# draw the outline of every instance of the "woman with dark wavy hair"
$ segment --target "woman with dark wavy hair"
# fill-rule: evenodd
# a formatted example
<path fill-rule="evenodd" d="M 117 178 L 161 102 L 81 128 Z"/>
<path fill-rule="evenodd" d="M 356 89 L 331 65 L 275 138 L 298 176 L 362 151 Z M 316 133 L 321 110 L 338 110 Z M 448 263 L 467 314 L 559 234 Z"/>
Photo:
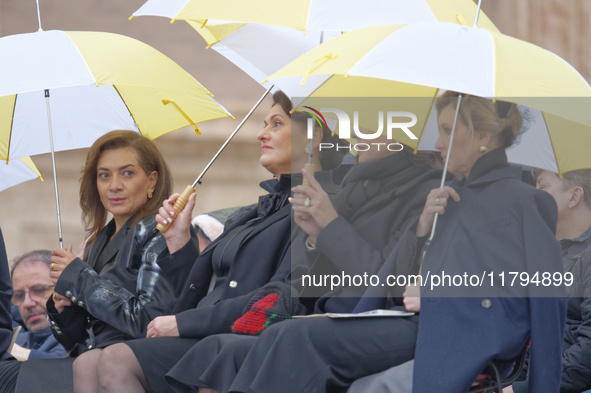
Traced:
<path fill-rule="evenodd" d="M 51 276 L 55 284 L 55 293 L 48 303 L 48 314 L 54 335 L 76 359 L 74 363 L 74 386 L 80 377 L 91 378 L 96 374 L 96 359 L 103 348 L 114 343 L 144 336 L 148 322 L 159 315 L 170 313 L 178 295 L 177 289 L 188 270 L 177 264 L 156 263 L 159 255 L 167 256 L 166 243 L 161 233 L 157 230 L 154 215 L 172 190 L 172 178 L 167 165 L 154 142 L 134 131 L 117 130 L 106 134 L 97 140 L 89 150 L 81 178 L 80 199 L 83 220 L 89 241 L 86 246 L 83 260 L 74 256 L 70 249 L 57 248 L 52 252 Z M 63 380 L 68 381 L 68 375 L 62 375 Z M 113 217 L 106 224 L 108 214 Z"/>

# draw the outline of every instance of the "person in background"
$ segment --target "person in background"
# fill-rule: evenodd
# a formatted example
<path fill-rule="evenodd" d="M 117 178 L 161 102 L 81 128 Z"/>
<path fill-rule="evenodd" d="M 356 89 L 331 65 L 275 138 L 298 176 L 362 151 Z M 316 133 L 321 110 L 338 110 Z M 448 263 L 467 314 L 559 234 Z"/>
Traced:
<path fill-rule="evenodd" d="M 562 347 L 562 370 L 560 392 L 580 392 L 591 389 L 591 168 L 564 173 L 560 179 L 556 173 L 539 170 L 535 171 L 537 188 L 552 195 L 558 207 L 558 217 L 556 237 L 561 243 L 564 271 L 572 273 L 573 285 L 567 287 L 567 314 L 565 331 Z M 512 389 L 507 387 L 503 392 L 523 393 L 528 391 L 526 382 L 515 382 Z"/>
<path fill-rule="evenodd" d="M 35 250 L 15 258 L 12 264 L 11 276 L 13 289 L 12 303 L 17 306 L 25 328 L 18 335 L 10 353 L 18 360 L 23 361 L 30 359 L 49 358 L 60 358 L 66 355 L 65 349 L 53 336 L 47 317 L 46 303 L 53 291 L 54 286 L 50 276 L 51 252 L 47 250 Z"/>

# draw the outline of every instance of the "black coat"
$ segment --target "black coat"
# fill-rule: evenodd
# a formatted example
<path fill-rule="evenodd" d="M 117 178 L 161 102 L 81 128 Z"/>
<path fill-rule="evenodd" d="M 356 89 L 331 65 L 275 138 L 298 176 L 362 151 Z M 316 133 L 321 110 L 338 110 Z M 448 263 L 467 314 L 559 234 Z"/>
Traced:
<path fill-rule="evenodd" d="M 12 324 L 11 309 L 12 287 L 4 240 L 1 229 L 0 231 L 0 360 L 8 359 L 11 355 L 7 351 L 12 338 Z"/>
<path fill-rule="evenodd" d="M 175 309 L 176 317 L 180 336 L 200 338 L 219 333 L 230 333 L 233 322 L 242 315 L 254 291 L 271 281 L 288 282 L 291 268 L 291 242 L 298 232 L 291 219 L 291 206 L 287 200 L 293 186 L 302 182 L 300 176 L 282 175 L 279 181 L 264 182 L 260 185 L 272 193 L 261 198 L 258 204 L 237 213 L 239 218 L 231 217 L 232 224 L 222 235 L 206 248 L 196 260 Z M 172 256 L 176 258 L 188 260 L 194 259 L 197 252 L 190 243 Z M 320 183 L 327 186 L 329 193 L 334 193 L 336 189 L 331 181 L 329 172 L 320 172 L 315 175 Z M 229 268 L 223 272 L 214 268 L 222 257 L 230 260 Z M 214 291 L 208 293 L 212 277 L 217 277 Z M 220 256 L 221 247 L 228 256 Z"/>
<path fill-rule="evenodd" d="M 232 324 L 242 315 L 247 304 L 259 288 L 272 281 L 287 282 L 290 276 L 291 264 L 291 242 L 299 231 L 292 221 L 291 206 L 288 202 L 292 187 L 301 183 L 301 175 L 282 175 L 279 181 L 273 180 L 261 184 L 270 194 L 260 197 L 258 204 L 240 210 L 229 219 L 231 225 L 197 257 L 198 249 L 189 243 L 169 258 L 194 262 L 193 267 L 174 310 L 180 337 L 162 337 L 130 341 L 126 343 L 131 347 L 154 391 L 168 391 L 164 375 L 192 345 L 205 337 L 220 333 L 230 333 Z M 332 193 L 336 190 L 328 172 L 316 172 L 316 179 Z"/>
<path fill-rule="evenodd" d="M 89 261 L 101 263 L 102 267 L 98 274 L 92 267 L 79 259 L 75 259 L 62 273 L 54 290 L 69 298 L 74 305 L 57 314 L 51 298 L 48 304 L 48 313 L 52 330 L 57 338 L 69 351 L 76 347 L 76 353 L 96 347 L 102 347 L 116 342 L 145 336 L 148 323 L 157 316 L 169 314 L 172 310 L 178 294 L 177 289 L 184 280 L 191 266 L 190 264 L 178 264 L 173 260 L 166 258 L 168 254 L 164 237 L 156 228 L 156 223 L 153 216 L 142 220 L 124 237 L 117 239 L 121 247 L 113 254 L 116 244 L 108 245 L 100 250 L 106 255 L 94 255 L 91 250 Z M 103 237 L 99 233 L 98 242 Z M 120 231 L 128 230 L 124 227 Z"/>

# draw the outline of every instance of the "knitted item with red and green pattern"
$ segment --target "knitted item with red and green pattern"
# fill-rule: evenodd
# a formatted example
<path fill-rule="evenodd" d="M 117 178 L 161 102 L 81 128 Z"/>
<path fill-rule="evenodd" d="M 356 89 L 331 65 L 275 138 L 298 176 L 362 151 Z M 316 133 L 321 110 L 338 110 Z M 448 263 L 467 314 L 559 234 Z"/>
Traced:
<path fill-rule="evenodd" d="M 265 311 L 275 305 L 278 298 L 278 293 L 272 293 L 255 302 L 248 312 L 247 312 L 240 318 L 236 320 L 232 328 L 235 333 L 257 335 L 261 333 L 265 328 L 271 324 L 273 319 L 277 317 L 277 314 L 266 315 Z"/>
<path fill-rule="evenodd" d="M 231 328 L 234 333 L 252 335 L 259 335 L 269 326 L 274 323 L 290 319 L 292 315 L 304 314 L 306 308 L 299 303 L 297 296 L 293 294 L 289 285 L 282 283 L 269 283 L 254 294 L 246 308 L 244 315 L 236 320 Z"/>

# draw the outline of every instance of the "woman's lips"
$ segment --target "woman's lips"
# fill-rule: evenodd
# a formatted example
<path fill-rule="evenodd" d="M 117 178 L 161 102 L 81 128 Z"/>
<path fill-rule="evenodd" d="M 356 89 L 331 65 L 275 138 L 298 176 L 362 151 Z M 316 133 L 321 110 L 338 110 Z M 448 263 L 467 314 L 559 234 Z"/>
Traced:
<path fill-rule="evenodd" d="M 273 149 L 271 147 L 267 145 L 263 145 L 261 148 L 262 151 L 265 151 Z"/>
<path fill-rule="evenodd" d="M 116 198 L 109 198 L 109 202 L 113 205 L 119 205 L 125 202 L 126 198 L 118 197 Z"/>

